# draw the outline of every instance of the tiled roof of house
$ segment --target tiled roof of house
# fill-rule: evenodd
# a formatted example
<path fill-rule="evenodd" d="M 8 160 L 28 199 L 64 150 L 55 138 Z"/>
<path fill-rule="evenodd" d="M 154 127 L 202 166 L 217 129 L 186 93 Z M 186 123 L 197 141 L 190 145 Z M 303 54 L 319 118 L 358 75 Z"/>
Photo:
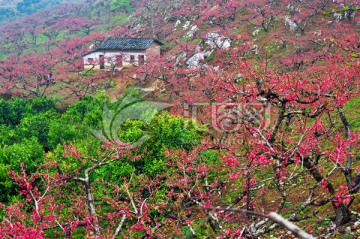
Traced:
<path fill-rule="evenodd" d="M 107 40 L 96 50 L 145 50 L 154 42 L 156 42 L 161 45 L 163 44 L 161 42 L 151 38 L 111 38 Z"/>

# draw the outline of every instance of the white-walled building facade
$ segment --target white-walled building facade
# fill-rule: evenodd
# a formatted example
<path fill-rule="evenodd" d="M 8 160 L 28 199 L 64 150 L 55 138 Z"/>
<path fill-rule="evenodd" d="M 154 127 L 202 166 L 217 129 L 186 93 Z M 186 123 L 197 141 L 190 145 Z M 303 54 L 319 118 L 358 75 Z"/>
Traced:
<path fill-rule="evenodd" d="M 141 65 L 145 63 L 149 55 L 156 56 L 160 56 L 160 48 L 163 44 L 159 41 L 154 39 L 148 38 L 112 38 L 105 41 L 100 47 L 93 51 L 87 53 L 83 55 L 84 69 L 110 69 L 126 67 L 137 66 Z"/>

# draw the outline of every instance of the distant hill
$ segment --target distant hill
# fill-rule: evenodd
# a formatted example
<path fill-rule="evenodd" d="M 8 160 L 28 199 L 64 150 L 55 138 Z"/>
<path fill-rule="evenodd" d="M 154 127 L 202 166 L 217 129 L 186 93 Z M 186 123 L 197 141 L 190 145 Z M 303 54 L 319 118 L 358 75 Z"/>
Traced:
<path fill-rule="evenodd" d="M 8 23 L 23 16 L 32 14 L 38 11 L 63 3 L 71 2 L 75 2 L 75 0 L 15 0 L 11 1 L 5 0 L 0 0 L 0 25 L 2 25 L 6 23 Z"/>

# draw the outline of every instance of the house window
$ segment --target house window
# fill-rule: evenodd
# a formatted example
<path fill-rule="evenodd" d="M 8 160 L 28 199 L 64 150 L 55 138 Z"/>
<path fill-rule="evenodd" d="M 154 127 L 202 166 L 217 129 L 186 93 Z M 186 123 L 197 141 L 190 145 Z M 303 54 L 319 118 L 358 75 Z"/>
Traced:
<path fill-rule="evenodd" d="M 93 64 L 94 60 L 93 58 L 87 58 L 88 65 L 89 64 Z"/>
<path fill-rule="evenodd" d="M 132 65 L 135 61 L 135 56 L 134 55 L 130 55 L 130 62 Z"/>
<path fill-rule="evenodd" d="M 139 65 L 144 65 L 145 61 L 145 56 L 143 55 L 139 55 L 138 57 Z"/>

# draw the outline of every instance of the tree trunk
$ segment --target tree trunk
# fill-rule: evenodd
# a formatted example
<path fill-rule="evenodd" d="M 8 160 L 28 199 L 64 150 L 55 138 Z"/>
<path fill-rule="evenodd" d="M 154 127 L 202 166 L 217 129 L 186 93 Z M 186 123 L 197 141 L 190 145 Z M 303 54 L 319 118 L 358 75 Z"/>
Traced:
<path fill-rule="evenodd" d="M 335 223 L 338 227 L 339 226 L 344 224 L 350 220 L 350 213 L 348 207 L 342 203 L 338 205 L 335 204 L 335 202 L 331 202 L 335 212 Z M 305 158 L 307 159 L 304 159 L 304 165 L 309 171 L 312 176 L 318 183 L 322 182 L 324 178 L 323 177 L 318 170 L 311 162 L 309 158 Z M 335 190 L 333 186 L 330 182 L 328 182 L 327 187 L 328 190 L 331 195 L 335 195 Z"/>
<path fill-rule="evenodd" d="M 99 236 L 100 230 L 98 223 L 98 220 L 94 203 L 94 199 L 92 193 L 91 186 L 88 173 L 89 172 L 85 171 L 85 186 L 87 197 L 88 206 L 90 213 L 94 218 L 94 234 Z"/>
<path fill-rule="evenodd" d="M 338 206 L 333 202 L 332 204 L 335 211 L 336 216 L 335 220 L 335 224 L 338 226 L 343 225 L 348 222 L 350 221 L 350 212 L 348 208 L 348 207 L 343 204 L 338 205 Z"/>

